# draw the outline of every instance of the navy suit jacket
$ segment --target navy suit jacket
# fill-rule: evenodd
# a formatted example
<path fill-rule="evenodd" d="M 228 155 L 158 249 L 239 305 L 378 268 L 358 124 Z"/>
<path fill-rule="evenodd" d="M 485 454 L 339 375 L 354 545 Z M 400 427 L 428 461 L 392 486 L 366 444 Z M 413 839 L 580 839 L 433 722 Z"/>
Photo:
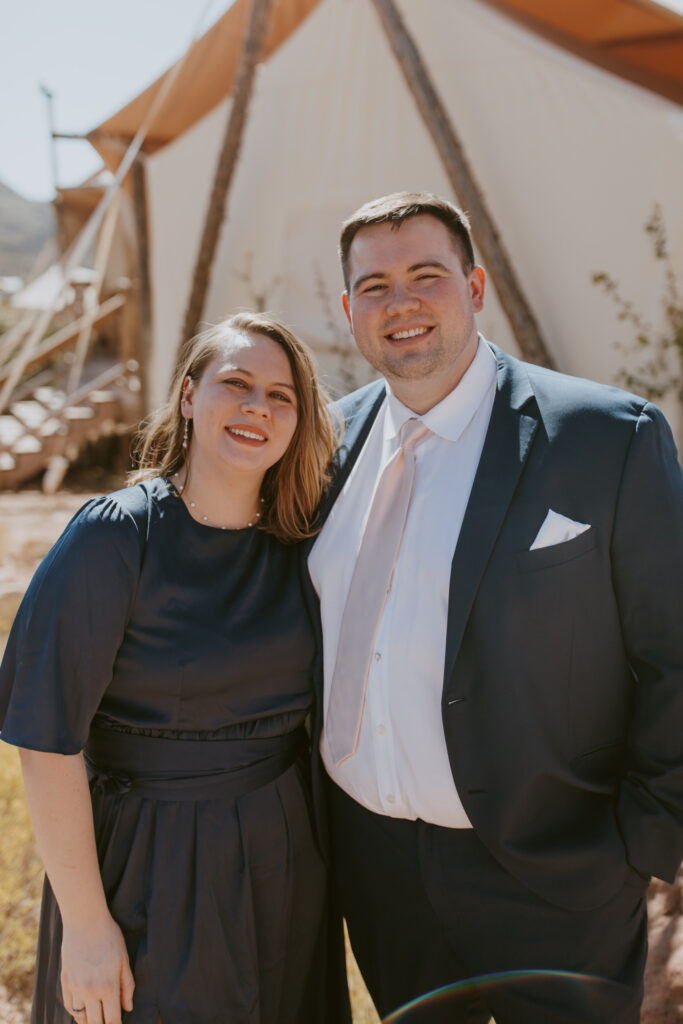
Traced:
<path fill-rule="evenodd" d="M 683 855 L 683 477 L 668 424 L 655 406 L 625 392 L 522 363 L 492 346 L 497 362 L 497 391 L 486 439 L 451 567 L 442 717 L 454 782 L 473 826 L 494 857 L 538 894 L 560 905 L 584 910 L 609 900 L 624 882 L 653 874 L 672 881 Z M 384 397 L 384 383 L 379 380 L 338 403 L 346 425 L 336 476 L 320 512 L 323 522 L 362 447 Z M 550 508 L 591 528 L 566 543 L 529 550 Z M 318 709 L 322 702 L 322 667 L 317 665 Z M 321 726 L 318 713 L 314 735 L 316 752 Z"/>

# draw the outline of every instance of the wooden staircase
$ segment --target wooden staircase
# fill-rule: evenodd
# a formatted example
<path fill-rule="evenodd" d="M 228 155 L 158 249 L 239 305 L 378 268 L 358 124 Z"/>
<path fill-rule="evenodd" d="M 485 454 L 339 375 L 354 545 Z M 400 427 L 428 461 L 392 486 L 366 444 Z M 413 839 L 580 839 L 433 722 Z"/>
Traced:
<path fill-rule="evenodd" d="M 141 392 L 137 361 L 129 361 L 108 366 L 69 395 L 55 384 L 52 374 L 38 374 L 15 392 L 12 402 L 0 417 L 0 491 L 13 489 L 23 482 L 43 473 L 43 489 L 50 492 L 58 488 L 69 465 L 75 460 L 86 445 L 103 437 L 129 432 L 139 419 Z"/>

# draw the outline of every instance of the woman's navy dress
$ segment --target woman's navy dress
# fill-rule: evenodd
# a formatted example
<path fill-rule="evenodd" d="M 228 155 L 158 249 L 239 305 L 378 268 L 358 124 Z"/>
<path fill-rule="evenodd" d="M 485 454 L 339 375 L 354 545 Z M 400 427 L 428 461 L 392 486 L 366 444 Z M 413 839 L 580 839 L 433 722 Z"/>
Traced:
<path fill-rule="evenodd" d="M 314 638 L 302 596 L 296 549 L 257 529 L 219 530 L 195 522 L 171 485 L 159 478 L 87 503 L 75 517 L 37 571 L 16 618 L 0 673 L 0 722 L 3 740 L 32 749 L 72 755 L 84 750 L 90 776 L 99 860 L 108 904 L 125 937 L 135 981 L 134 1010 L 123 1018 L 129 1024 L 324 1024 L 345 1016 L 328 983 L 326 874 L 312 834 L 304 722 L 310 706 Z M 32 1024 L 71 1024 L 60 997 L 61 920 L 51 889 L 46 882 L 41 918 Z"/>

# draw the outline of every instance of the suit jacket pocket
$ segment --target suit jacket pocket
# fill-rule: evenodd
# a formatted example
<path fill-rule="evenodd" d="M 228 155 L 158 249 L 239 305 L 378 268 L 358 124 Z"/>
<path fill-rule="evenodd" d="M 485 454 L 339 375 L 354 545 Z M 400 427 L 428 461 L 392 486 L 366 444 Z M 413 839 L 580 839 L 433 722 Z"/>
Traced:
<path fill-rule="evenodd" d="M 572 561 L 583 556 L 597 546 L 597 532 L 594 526 L 589 529 L 568 541 L 518 553 L 516 557 L 518 573 L 526 573 L 548 568 Z"/>

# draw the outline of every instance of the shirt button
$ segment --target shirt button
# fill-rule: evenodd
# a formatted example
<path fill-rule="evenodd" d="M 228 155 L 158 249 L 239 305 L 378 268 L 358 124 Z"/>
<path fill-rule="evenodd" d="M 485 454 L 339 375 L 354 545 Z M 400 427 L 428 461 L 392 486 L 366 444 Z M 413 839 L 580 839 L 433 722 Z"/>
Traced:
<path fill-rule="evenodd" d="M 387 794 L 386 798 L 387 802 L 391 804 L 395 803 L 395 796 L 392 794 Z"/>
<path fill-rule="evenodd" d="M 385 735 L 386 733 L 386 729 L 383 725 L 379 725 L 376 730 L 377 734 L 381 736 Z"/>
<path fill-rule="evenodd" d="M 381 661 L 382 656 L 381 653 L 376 651 L 374 654 L 374 660 L 377 662 Z"/>

